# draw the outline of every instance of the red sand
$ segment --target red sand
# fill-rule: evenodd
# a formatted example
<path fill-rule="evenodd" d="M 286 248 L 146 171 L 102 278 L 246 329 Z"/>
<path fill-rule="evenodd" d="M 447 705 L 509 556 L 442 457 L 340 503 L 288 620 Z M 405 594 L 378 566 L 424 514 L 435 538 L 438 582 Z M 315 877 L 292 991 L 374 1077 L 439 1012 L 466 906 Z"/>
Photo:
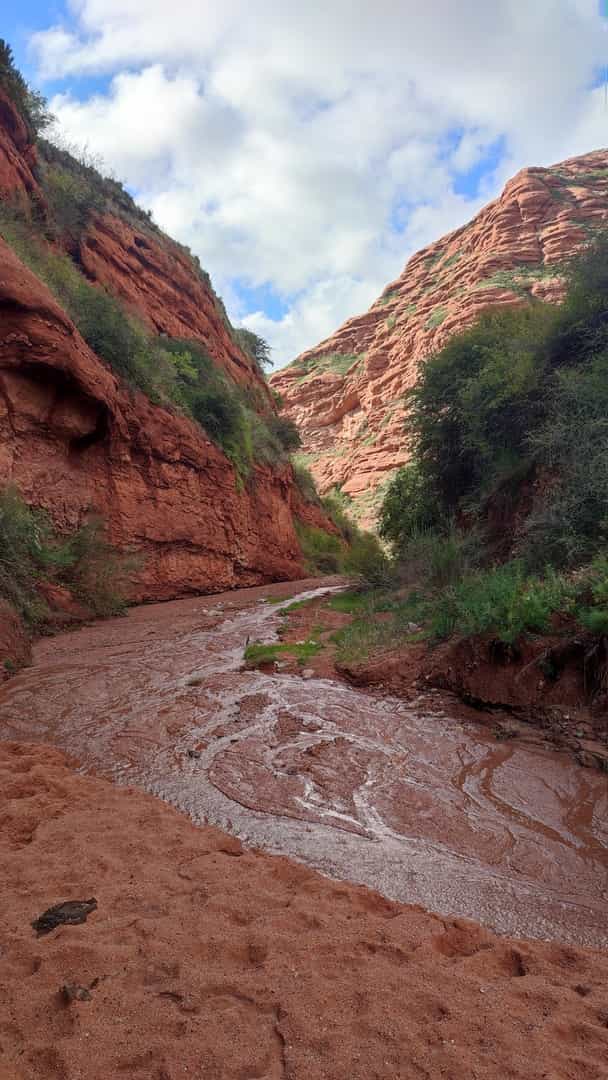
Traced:
<path fill-rule="evenodd" d="M 608 955 L 560 945 L 502 939 L 465 921 L 452 921 L 388 901 L 362 888 L 334 882 L 284 859 L 243 851 L 239 842 L 213 829 L 199 827 L 154 798 L 72 772 L 58 752 L 46 747 L 0 743 L 0 780 L 4 794 L 0 836 L 2 927 L 0 931 L 0 1080 L 105 1080 L 120 1076 L 154 1080 L 318 1080 L 378 1080 L 388 1078 L 465 1080 L 597 1080 L 608 1076 Z M 61 927 L 37 939 L 30 922 L 54 903 L 96 896 L 99 905 L 83 925 Z M 89 990 L 91 1000 L 66 1002 L 60 988 L 72 984 Z"/>

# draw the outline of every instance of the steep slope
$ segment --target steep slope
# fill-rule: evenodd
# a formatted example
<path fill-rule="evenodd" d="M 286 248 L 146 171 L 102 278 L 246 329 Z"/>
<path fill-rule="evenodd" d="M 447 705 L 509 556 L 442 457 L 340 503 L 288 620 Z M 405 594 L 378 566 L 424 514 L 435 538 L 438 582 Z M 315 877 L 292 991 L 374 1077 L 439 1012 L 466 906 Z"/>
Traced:
<path fill-rule="evenodd" d="M 318 524 L 324 520 L 318 508 L 304 503 L 287 462 L 254 468 L 245 485 L 239 480 L 231 463 L 200 427 L 174 409 L 153 404 L 143 393 L 133 392 L 93 353 L 47 288 L 0 239 L 0 488 L 13 483 L 31 504 L 46 508 L 60 527 L 77 526 L 91 509 L 102 513 L 108 524 L 111 541 L 121 547 L 135 548 L 143 557 L 135 594 L 138 598 L 160 598 L 302 575 L 302 561 L 293 517 Z M 56 247 L 62 242 L 89 279 L 117 295 L 157 334 L 194 339 L 229 377 L 246 390 L 259 409 L 268 413 L 275 406 L 254 360 L 236 345 L 222 306 L 193 257 L 155 228 L 133 204 L 115 212 L 92 213 L 75 244 L 56 235 Z M 48 231 L 49 207 L 37 178 L 41 173 L 36 147 L 31 143 L 27 127 L 8 98 L 0 90 L 0 197 L 23 208 Z"/>
<path fill-rule="evenodd" d="M 519 304 L 531 296 L 555 302 L 563 298 L 563 262 L 583 246 L 608 221 L 608 151 L 597 151 L 548 168 L 526 168 L 509 181 L 500 197 L 483 209 L 471 222 L 411 257 L 399 279 L 389 284 L 368 312 L 346 322 L 334 335 L 298 357 L 288 368 L 275 374 L 270 381 L 283 400 L 285 411 L 299 426 L 308 463 L 322 491 L 338 486 L 353 499 L 356 510 L 364 520 L 372 521 L 386 483 L 407 457 L 404 436 L 403 394 L 415 383 L 418 364 L 453 334 L 474 321 L 483 309 L 492 304 Z"/>

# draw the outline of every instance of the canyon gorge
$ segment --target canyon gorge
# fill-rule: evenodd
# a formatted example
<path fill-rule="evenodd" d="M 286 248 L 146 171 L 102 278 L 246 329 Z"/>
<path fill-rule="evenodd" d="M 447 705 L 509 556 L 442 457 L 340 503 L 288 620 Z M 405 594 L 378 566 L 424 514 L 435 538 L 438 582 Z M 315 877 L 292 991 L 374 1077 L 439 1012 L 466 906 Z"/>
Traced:
<path fill-rule="evenodd" d="M 40 139 L 0 82 L 0 898 L 0 1080 L 578 1080 L 605 1080 L 608 1075 L 607 791 L 606 634 L 592 644 L 577 627 L 575 656 L 559 635 L 566 620 L 552 612 L 555 642 L 526 638 L 528 651 L 488 635 L 437 644 L 405 608 L 406 585 L 387 576 L 384 550 L 307 485 L 289 447 L 269 438 L 286 416 L 322 493 L 338 492 L 352 517 L 373 527 L 386 484 L 408 457 L 404 398 L 425 359 L 490 306 L 564 299 L 566 262 L 608 224 L 608 150 L 521 172 L 473 221 L 414 255 L 372 307 L 268 380 L 194 255 L 159 229 L 120 184 Z M 127 557 L 128 595 L 119 617 L 99 617 L 60 578 L 89 519 L 102 520 L 111 550 Z M 372 658 L 337 662 L 342 632 L 379 630 Z M 33 594 L 55 617 L 45 622 L 22 589 L 16 550 L 31 575 L 46 565 L 50 578 L 33 582 Z M 347 563 L 358 543 L 369 575 Z M 119 367 L 128 334 L 134 368 Z M 382 637 L 394 615 L 400 644 Z M 91 330 L 90 312 L 105 321 L 98 335 Z M 115 339 L 119 365 L 103 358 Z M 138 348 L 151 356 L 144 381 Z M 602 691 L 590 702 L 590 673 Z M 76 293 L 85 315 L 68 310 Z M 213 428 L 219 416 L 235 438 Z"/>

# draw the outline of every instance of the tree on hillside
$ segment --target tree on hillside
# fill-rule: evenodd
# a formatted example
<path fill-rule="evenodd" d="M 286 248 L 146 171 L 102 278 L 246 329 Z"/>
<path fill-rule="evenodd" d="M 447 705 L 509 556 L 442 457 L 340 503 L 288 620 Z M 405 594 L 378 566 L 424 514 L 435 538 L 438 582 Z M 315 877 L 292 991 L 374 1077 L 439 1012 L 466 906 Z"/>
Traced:
<path fill-rule="evenodd" d="M 35 137 L 51 124 L 53 119 L 44 96 L 37 91 L 31 89 L 16 66 L 11 46 L 4 39 L 0 38 L 0 85 L 12 100 L 30 128 L 31 134 Z"/>
<path fill-rule="evenodd" d="M 271 348 L 265 340 L 248 329 L 243 327 L 235 329 L 234 334 L 237 341 L 241 348 L 253 358 L 261 370 L 271 365 L 272 361 L 270 356 Z"/>

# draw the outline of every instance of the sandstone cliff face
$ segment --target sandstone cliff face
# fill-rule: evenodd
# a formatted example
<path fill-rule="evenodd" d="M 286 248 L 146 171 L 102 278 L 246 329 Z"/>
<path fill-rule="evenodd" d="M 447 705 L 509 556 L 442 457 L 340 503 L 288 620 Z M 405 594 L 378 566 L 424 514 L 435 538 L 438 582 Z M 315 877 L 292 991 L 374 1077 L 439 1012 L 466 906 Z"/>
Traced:
<path fill-rule="evenodd" d="M 90 349 L 49 291 L 0 239 L 0 487 L 13 483 L 29 503 L 46 508 L 59 526 L 77 526 L 89 511 L 101 512 L 108 524 L 110 538 L 117 546 L 136 549 L 142 556 L 133 598 L 158 599 L 300 576 L 303 570 L 293 517 L 311 523 L 325 523 L 319 508 L 306 504 L 294 484 L 290 465 L 256 469 L 244 488 L 240 487 L 231 464 L 200 427 L 178 413 L 152 404 L 143 394 L 130 392 Z M 164 237 L 108 214 L 96 220 L 81 242 L 80 260 L 87 276 L 121 297 L 158 332 L 198 339 L 232 379 L 256 391 L 264 407 L 272 408 L 270 394 L 253 361 L 235 346 L 212 290 L 185 251 Z M 44 213 L 44 203 L 35 178 L 36 157 L 25 128 L 8 99 L 0 97 L 0 197 L 36 200 Z"/>
<path fill-rule="evenodd" d="M 166 237 L 137 227 L 111 214 L 106 214 L 96 219 L 82 240 L 78 254 L 81 265 L 88 278 L 104 286 L 121 299 L 155 332 L 177 338 L 195 339 L 203 344 L 216 363 L 239 385 L 255 388 L 269 401 L 271 397 L 266 382 L 260 375 L 253 360 L 236 345 L 224 320 L 222 311 L 211 289 L 186 252 Z"/>
<path fill-rule="evenodd" d="M 367 313 L 349 320 L 329 338 L 271 378 L 273 388 L 282 395 L 285 412 L 299 425 L 309 466 L 323 492 L 338 484 L 351 497 L 363 521 L 372 522 L 386 483 L 407 457 L 404 434 L 403 394 L 415 383 L 419 363 L 453 334 L 473 322 L 484 308 L 494 304 L 519 304 L 529 294 L 553 302 L 563 298 L 563 262 L 585 244 L 608 220 L 608 151 L 598 151 L 551 167 L 525 169 L 508 182 L 501 196 L 482 210 L 471 222 L 411 257 L 399 279 L 389 285 Z"/>
<path fill-rule="evenodd" d="M 292 515 L 316 518 L 317 508 L 304 506 L 293 486 L 290 466 L 278 471 L 258 468 L 245 489 L 239 490 L 231 465 L 199 427 L 184 417 L 154 405 L 142 394 L 132 395 L 94 355 L 45 287 L 0 241 L 0 485 L 15 484 L 28 502 L 47 508 L 60 526 L 77 525 L 91 508 L 101 512 L 107 520 L 112 541 L 122 547 L 134 546 L 144 557 L 136 597 L 157 599 L 299 575 L 301 562 Z"/>

